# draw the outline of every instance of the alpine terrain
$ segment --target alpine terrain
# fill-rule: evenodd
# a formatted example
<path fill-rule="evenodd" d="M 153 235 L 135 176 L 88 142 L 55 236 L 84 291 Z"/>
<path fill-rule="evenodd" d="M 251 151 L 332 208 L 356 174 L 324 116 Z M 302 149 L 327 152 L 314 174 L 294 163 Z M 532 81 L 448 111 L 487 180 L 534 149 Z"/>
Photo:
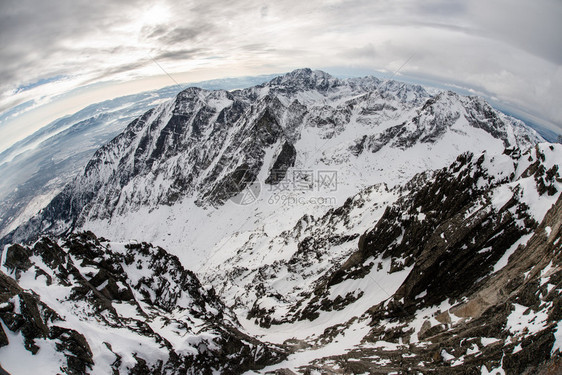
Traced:
<path fill-rule="evenodd" d="M 43 373 L 84 374 L 368 374 L 554 374 L 562 372 L 562 219 L 561 176 L 562 145 L 549 143 L 522 122 L 495 110 L 482 99 L 374 77 L 339 79 L 320 71 L 300 69 L 250 88 L 230 91 L 189 88 L 132 121 L 119 135 L 96 151 L 83 170 L 40 211 L 2 238 L 0 265 L 0 365 L 9 374 L 26 374 L 41 367 Z"/>

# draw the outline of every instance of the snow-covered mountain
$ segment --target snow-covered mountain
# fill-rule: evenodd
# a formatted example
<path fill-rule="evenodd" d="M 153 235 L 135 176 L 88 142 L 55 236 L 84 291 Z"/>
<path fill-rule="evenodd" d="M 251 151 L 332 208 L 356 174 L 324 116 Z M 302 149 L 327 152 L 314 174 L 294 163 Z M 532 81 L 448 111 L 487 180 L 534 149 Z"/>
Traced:
<path fill-rule="evenodd" d="M 71 181 L 81 172 L 96 150 L 121 133 L 128 124 L 149 109 L 176 96 L 181 89 L 178 85 L 121 97 L 90 105 L 74 114 L 55 121 L 4 151 L 0 155 L 0 236 L 5 235 L 30 218 L 49 203 L 52 198 L 59 193 L 67 183 Z M 230 78 L 199 82 L 192 85 L 207 89 L 233 89 L 254 86 L 274 76 L 262 76 Z"/>
<path fill-rule="evenodd" d="M 133 121 L 120 135 L 98 150 L 82 172 L 42 212 L 1 240 L 4 244 L 22 242 L 29 245 L 9 247 L 23 256 L 24 271 L 14 268 L 4 248 L 0 264 L 9 282 L 34 291 L 41 301 L 60 314 L 67 310 L 78 284 L 61 279 L 44 258 L 45 247 L 36 244 L 54 243 L 72 264 L 95 289 L 113 293 L 104 306 L 117 313 L 112 321 L 131 319 L 150 325 L 155 335 L 169 342 L 161 358 L 181 357 L 185 367 L 162 358 L 161 373 L 218 369 L 234 373 L 435 373 L 511 373 L 555 371 L 560 362 L 561 226 L 562 222 L 561 177 L 562 146 L 547 143 L 523 123 L 496 111 L 481 99 L 443 91 L 432 96 L 419 86 L 367 77 L 341 80 L 319 71 L 300 69 L 255 87 L 227 92 L 190 88 Z M 174 285 L 178 273 L 189 275 L 189 285 L 200 285 L 198 293 L 186 286 L 189 301 L 199 307 L 199 297 L 213 302 L 194 312 L 176 296 L 163 306 L 159 301 L 164 285 Z M 145 362 L 153 372 L 158 359 L 128 343 L 118 357 L 131 359 L 116 365 L 121 373 L 131 373 Z M 90 332 L 107 327 L 103 313 L 91 308 L 83 319 L 101 319 L 100 325 L 70 324 L 91 347 L 105 341 Z M 90 366 L 117 361 L 116 353 L 91 349 Z M 208 335 L 218 338 L 210 352 L 191 349 Z M 26 341 L 26 332 L 3 326 L 13 340 Z M 122 307 L 126 303 L 151 313 L 127 315 Z M 123 301 L 114 294 L 128 285 L 134 298 Z M 72 240 L 94 250 L 73 253 Z M 145 333 L 133 329 L 125 336 L 146 340 Z M 15 350 L 12 344 L 0 349 L 0 364 L 4 352 Z M 95 275 L 100 267 L 114 280 Z M 87 229 L 114 242 L 98 239 L 90 232 L 77 234 Z M 53 279 L 44 282 L 40 267 Z M 80 294 L 79 303 L 92 304 Z M 155 259 L 174 259 L 163 265 Z M 180 308 L 184 321 L 172 310 Z M 166 326 L 175 321 L 171 335 Z M 138 257 L 141 269 L 132 267 Z"/>
<path fill-rule="evenodd" d="M 31 217 L 44 207 L 61 191 L 64 186 L 79 174 L 97 149 L 119 134 L 130 122 L 150 108 L 175 96 L 179 90 L 177 87 L 167 88 L 118 98 L 91 105 L 76 113 L 53 122 L 0 154 L 0 196 L 0 234 L 6 234 Z"/>
<path fill-rule="evenodd" d="M 0 332 L 0 364 L 15 374 L 29 373 L 29 369 L 40 369 L 45 374 L 67 373 L 76 374 L 144 373 L 149 374 L 181 373 L 186 374 L 238 373 L 277 361 L 285 356 L 280 349 L 268 346 L 240 332 L 238 323 L 214 294 L 212 289 L 203 287 L 193 273 L 183 268 L 176 257 L 171 256 L 164 250 L 145 243 L 111 243 L 90 233 L 79 233 L 55 241 L 45 237 L 31 247 L 11 246 L 5 250 L 0 275 L 0 317 L 3 322 Z"/>
<path fill-rule="evenodd" d="M 561 319 L 560 313 L 562 264 L 561 228 L 562 220 L 561 178 L 558 169 L 562 154 L 562 147 L 543 144 L 526 153 L 512 152 L 496 156 L 463 154 L 447 168 L 417 176 L 405 185 L 391 189 L 381 186 L 372 187 L 351 198 L 342 206 L 318 218 L 306 216 L 290 230 L 275 238 L 254 237 L 230 252 L 234 255 L 219 266 L 210 264 L 207 278 L 216 286 L 226 303 L 235 307 L 247 330 L 263 340 L 291 345 L 294 351 L 287 360 L 266 370 L 289 368 L 295 371 L 317 371 L 321 373 L 438 373 L 442 374 L 491 373 L 556 373 L 560 371 Z M 268 252 L 268 262 L 256 261 L 256 256 Z"/>
<path fill-rule="evenodd" d="M 264 182 L 257 206 L 266 215 L 280 212 L 278 207 L 262 203 L 271 201 L 281 177 L 291 178 L 303 171 L 332 171 L 337 177 L 337 191 L 330 195 L 335 201 L 345 199 L 362 187 L 382 182 L 392 185 L 405 182 L 419 172 L 446 166 L 461 152 L 487 150 L 499 153 L 507 146 L 526 148 L 542 139 L 520 122 L 495 111 L 481 99 L 462 97 L 449 91 L 432 97 L 421 87 L 371 77 L 341 80 L 322 72 L 302 69 L 274 79 L 268 83 L 247 89 L 228 92 L 190 88 L 180 93 L 175 99 L 147 112 L 129 125 L 124 132 L 96 152 L 81 176 L 71 183 L 31 222 L 15 231 L 12 238 L 19 242 L 38 232 L 62 233 L 70 228 L 87 228 L 113 239 L 135 238 L 164 245 L 179 256 L 184 252 L 183 241 L 173 241 L 166 228 L 187 223 L 178 233 L 192 232 L 183 212 L 196 212 L 197 222 L 201 208 L 209 208 L 210 215 L 224 216 L 225 209 L 215 210 L 254 182 Z M 257 212 L 241 212 L 234 206 L 235 217 L 253 218 Z M 316 192 L 312 189 L 299 189 L 301 201 Z M 301 207 L 289 207 L 284 217 L 292 219 Z M 193 252 L 208 252 L 209 243 L 205 242 Z M 293 181 L 294 184 L 305 185 L 313 181 Z M 299 178 L 311 178 L 305 172 Z"/>

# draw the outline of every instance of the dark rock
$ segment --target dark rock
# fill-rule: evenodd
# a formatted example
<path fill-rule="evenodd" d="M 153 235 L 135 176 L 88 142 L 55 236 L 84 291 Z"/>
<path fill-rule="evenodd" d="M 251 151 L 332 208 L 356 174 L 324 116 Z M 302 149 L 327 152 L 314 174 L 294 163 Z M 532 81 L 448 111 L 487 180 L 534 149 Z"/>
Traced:
<path fill-rule="evenodd" d="M 73 330 L 56 326 L 51 326 L 49 333 L 49 339 L 56 340 L 56 348 L 57 350 L 65 353 L 67 364 L 63 369 L 66 374 L 82 374 L 87 373 L 87 369 L 91 369 L 93 364 L 92 353 L 88 344 L 83 335 Z"/>
<path fill-rule="evenodd" d="M 9 341 L 7 336 L 2 326 L 0 326 L 0 348 L 5 346 L 9 344 Z"/>
<path fill-rule="evenodd" d="M 25 339 L 25 347 L 34 354 L 40 349 L 35 343 L 35 339 L 40 338 L 48 338 L 49 329 L 41 315 L 36 297 L 26 293 L 22 293 L 20 296 L 20 304 L 21 316 L 23 316 L 25 320 L 24 325 L 20 328 Z"/>
<path fill-rule="evenodd" d="M 29 251 L 25 248 L 19 245 L 15 244 L 7 248 L 5 251 L 7 251 L 4 263 L 5 267 L 15 273 L 17 278 L 21 271 L 25 271 L 31 267 L 31 262 L 29 258 L 31 255 Z"/>
<path fill-rule="evenodd" d="M 283 369 L 279 369 L 274 371 L 269 371 L 264 374 L 268 375 L 297 375 L 292 371 L 288 369 L 284 368 Z"/>
<path fill-rule="evenodd" d="M 152 340 L 169 352 L 169 360 L 157 361 L 132 353 L 137 362 L 129 372 L 138 374 L 212 373 L 212 369 L 220 369 L 221 373 L 236 374 L 258 369 L 287 357 L 285 351 L 273 345 L 267 345 L 240 332 L 236 327 L 233 316 L 217 297 L 212 289 L 203 288 L 194 273 L 183 268 L 178 258 L 167 253 L 164 249 L 145 243 L 125 245 L 125 252 L 115 252 L 101 243 L 92 232 L 66 235 L 63 239 L 56 240 L 45 238 L 34 244 L 33 252 L 44 260 L 52 277 L 45 283 L 57 283 L 59 287 L 68 289 L 68 301 L 77 300 L 90 312 L 88 318 L 98 322 L 101 329 L 106 326 L 129 330 L 130 334 L 143 336 Z M 101 342 L 89 343 L 79 330 L 67 329 L 53 323 L 64 319 L 41 301 L 39 296 L 21 290 L 16 281 L 0 272 L 0 318 L 12 332 L 21 331 L 25 341 L 25 348 L 35 354 L 41 349 L 37 339 L 53 340 L 57 351 L 64 354 L 67 363 L 60 368 L 63 374 L 81 374 L 89 372 L 95 366 L 90 346 Z M 189 353 L 176 353 L 172 344 L 153 330 L 146 319 L 157 319 L 176 326 L 180 330 L 193 334 L 194 324 L 190 319 L 197 319 L 205 324 L 197 327 L 197 332 L 208 333 L 208 338 L 202 336 L 202 343 L 198 346 L 199 354 Z M 131 318 L 119 315 L 112 304 L 124 301 L 137 309 L 139 317 Z M 144 276 L 132 283 L 123 265 L 133 266 Z M 122 356 L 115 354 L 114 372 L 118 374 Z M 73 262 L 83 263 L 89 271 L 87 278 Z M 185 311 L 185 316 L 178 320 L 174 316 L 179 311 Z M 14 299 L 18 299 L 19 311 L 15 311 Z M 6 341 L 0 332 L 0 344 Z M 30 252 L 29 248 L 21 247 L 26 252 Z M 73 257 L 66 257 L 67 251 Z M 112 351 L 111 345 L 105 346 Z M 119 348 L 120 352 L 127 349 Z"/>
<path fill-rule="evenodd" d="M 285 142 L 274 163 L 272 167 L 268 176 L 265 181 L 266 184 L 275 185 L 277 184 L 285 178 L 288 168 L 293 167 L 296 159 L 296 151 L 295 147 L 287 142 Z"/>
<path fill-rule="evenodd" d="M 0 303 L 6 302 L 13 296 L 23 291 L 16 281 L 4 273 L 5 272 L 0 271 Z M 1 308 L 0 312 L 5 311 L 5 308 Z"/>

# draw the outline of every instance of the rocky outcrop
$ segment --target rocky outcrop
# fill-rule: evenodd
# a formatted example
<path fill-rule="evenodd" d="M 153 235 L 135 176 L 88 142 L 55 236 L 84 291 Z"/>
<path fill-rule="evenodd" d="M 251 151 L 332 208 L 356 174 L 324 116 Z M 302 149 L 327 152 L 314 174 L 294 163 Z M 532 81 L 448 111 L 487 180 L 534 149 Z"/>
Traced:
<path fill-rule="evenodd" d="M 274 163 L 270 171 L 268 176 L 265 181 L 266 184 L 275 185 L 282 181 L 285 177 L 288 169 L 294 166 L 296 158 L 296 149 L 291 143 L 285 142 L 276 158 Z"/>
<path fill-rule="evenodd" d="M 376 264 L 372 259 L 395 259 L 389 273 L 411 266 L 408 277 L 390 298 L 371 308 L 365 316 L 372 328 L 356 347 L 344 355 L 324 358 L 305 368 L 323 371 L 335 367 L 345 372 L 362 373 L 414 372 L 418 373 L 461 374 L 500 370 L 507 374 L 559 372 L 561 359 L 559 329 L 562 317 L 559 312 L 560 288 L 562 273 L 562 248 L 560 244 L 562 217 L 562 198 L 559 193 L 561 179 L 559 174 L 547 179 L 557 181 L 550 190 L 553 197 L 558 197 L 539 224 L 525 212 L 529 207 L 523 202 L 518 202 L 518 185 L 511 185 L 515 194 L 499 207 L 486 202 L 494 201 L 494 187 L 507 181 L 491 179 L 486 171 L 479 168 L 486 162 L 463 155 L 449 170 L 437 172 L 432 183 L 425 183 L 405 199 L 399 199 L 393 208 L 388 208 L 373 230 L 366 233 L 359 242 L 359 250 L 327 280 L 328 287 L 348 280 L 365 278 Z M 523 166 L 510 176 L 533 180 L 537 192 L 550 202 L 548 189 L 541 189 L 544 168 L 537 167 L 536 162 L 544 159 L 543 150 L 537 149 L 535 153 L 519 156 L 510 152 Z M 331 341 L 347 328 L 348 324 L 326 333 L 318 340 Z M 403 221 L 412 215 L 422 215 L 423 220 Z M 450 194 L 456 199 L 450 202 L 442 198 Z M 469 190 L 474 196 L 467 200 Z M 323 303 L 318 303 L 317 309 L 322 309 Z"/>
<path fill-rule="evenodd" d="M 193 273 L 183 268 L 177 259 L 164 250 L 145 243 L 111 244 L 90 232 L 70 235 L 56 240 L 45 237 L 30 247 L 15 245 L 8 247 L 3 265 L 8 273 L 0 272 L 0 318 L 11 334 L 22 334 L 26 349 L 35 354 L 42 350 L 55 352 L 63 359 L 60 372 L 66 374 L 79 374 L 111 368 L 114 373 L 150 373 L 157 374 L 210 373 L 214 370 L 224 373 L 237 373 L 259 368 L 283 358 L 285 353 L 278 347 L 269 346 L 241 332 L 236 319 L 216 296 L 211 288 L 203 287 Z M 0 330 L 0 346 L 15 345 L 8 340 L 5 332 Z M 123 340 L 140 343 L 141 347 L 135 344 L 123 348 Z M 70 324 L 74 329 L 65 328 Z"/>
<path fill-rule="evenodd" d="M 55 311 L 41 301 L 40 297 L 33 292 L 23 290 L 19 284 L 0 270 L 0 318 L 5 326 L 12 332 L 19 333 L 23 336 L 25 349 L 36 355 L 41 348 L 36 341 L 52 340 L 57 350 L 63 354 L 65 360 L 62 368 L 65 374 L 83 374 L 92 368 L 93 363 L 91 350 L 83 335 L 72 329 L 59 326 L 62 319 Z M 4 330 L 0 326 L 0 347 L 9 345 L 10 343 Z M 13 252 L 16 247 L 11 247 Z"/>
<path fill-rule="evenodd" d="M 334 348 L 339 340 L 357 335 L 357 326 L 364 324 L 370 327 L 345 354 L 315 359 L 299 371 L 363 373 L 478 373 L 500 368 L 510 374 L 531 373 L 557 368 L 560 358 L 555 336 L 562 317 L 557 313 L 559 294 L 560 242 L 557 237 L 560 224 L 562 178 L 557 171 L 559 146 L 542 144 L 523 153 L 515 149 L 507 149 L 503 155 L 462 153 L 448 168 L 418 175 L 405 185 L 389 189 L 384 186 L 374 186 L 347 200 L 343 206 L 330 210 L 322 217 L 303 216 L 293 229 L 266 241 L 252 237 L 229 261 L 226 274 L 207 277 L 209 281 L 219 286 L 219 293 L 255 324 L 274 332 L 290 325 L 324 327 L 306 339 L 285 341 L 298 352 L 329 345 Z M 294 247 L 292 256 L 253 269 L 237 267 L 235 263 L 248 264 L 242 254 L 250 248 L 253 255 L 258 249 L 255 244 L 274 252 Z M 367 231 L 358 231 L 371 220 L 376 220 Z"/>
<path fill-rule="evenodd" d="M 561 356 L 558 329 L 561 317 L 559 312 L 560 288 L 562 273 L 562 263 L 560 243 L 562 218 L 562 199 L 558 199 L 537 228 L 525 246 L 520 246 L 511 256 L 508 264 L 498 272 L 486 276 L 471 292 L 458 293 L 459 301 L 448 308 L 438 305 L 424 304 L 425 309 L 410 310 L 400 301 L 378 306 L 370 311 L 373 328 L 358 347 L 345 355 L 326 358 L 307 368 L 329 368 L 336 365 L 345 372 L 362 373 L 381 373 L 411 371 L 418 373 L 455 374 L 478 373 L 500 369 L 506 374 L 556 373 L 560 370 Z M 450 274 L 452 282 L 458 276 Z"/>

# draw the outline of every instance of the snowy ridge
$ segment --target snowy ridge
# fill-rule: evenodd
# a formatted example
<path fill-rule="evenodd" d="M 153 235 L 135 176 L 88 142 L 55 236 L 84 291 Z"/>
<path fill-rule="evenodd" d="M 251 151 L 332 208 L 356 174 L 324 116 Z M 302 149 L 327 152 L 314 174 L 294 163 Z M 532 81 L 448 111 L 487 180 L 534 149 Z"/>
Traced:
<path fill-rule="evenodd" d="M 147 372 L 155 374 L 176 373 L 195 374 L 211 370 L 231 373 L 259 367 L 283 357 L 278 349 L 269 347 L 239 332 L 236 320 L 216 297 L 211 288 L 204 288 L 193 273 L 184 269 L 177 260 L 162 249 L 139 243 L 120 244 L 98 239 L 91 233 L 82 233 L 54 242 L 46 237 L 27 248 L 16 245 L 7 248 L 0 275 L 3 290 L 0 313 L 3 324 L 0 336 L 10 337 L 0 350 L 3 368 L 13 374 L 24 374 L 40 368 L 47 373 L 130 373 Z M 51 353 L 51 357 L 44 358 L 45 353 Z"/>
<path fill-rule="evenodd" d="M 152 233 L 163 233 L 167 230 L 154 230 L 145 237 L 142 232 L 126 227 L 122 236 L 114 232 L 112 222 L 120 223 L 146 217 L 145 207 L 149 213 L 170 205 L 171 211 L 188 212 L 200 207 L 218 207 L 263 175 L 267 179 L 284 146 L 294 149 L 294 162 L 283 165 L 283 172 L 289 176 L 294 170 L 329 169 L 338 171 L 338 198 L 344 200 L 366 186 L 378 183 L 393 185 L 404 182 L 423 170 L 443 168 L 461 152 L 488 150 L 500 153 L 505 146 L 528 147 L 541 139 L 535 132 L 500 114 L 480 100 L 444 93 L 432 98 L 422 87 L 368 77 L 340 80 L 323 72 L 301 69 L 256 87 L 230 92 L 190 88 L 179 94 L 176 99 L 151 110 L 130 124 L 124 132 L 97 152 L 88 164 L 83 174 L 70 184 L 39 215 L 7 237 L 19 242 L 38 232 L 60 233 L 75 227 L 90 228 L 113 239 L 137 238 L 165 245 L 176 254 L 175 246 L 163 242 L 168 236 L 156 238 Z"/>
<path fill-rule="evenodd" d="M 258 226 L 229 238 L 200 271 L 205 283 L 214 284 L 226 306 L 173 256 L 149 244 L 108 242 L 87 232 L 57 240 L 42 239 L 31 247 L 11 246 L 2 252 L 0 280 L 8 292 L 0 303 L 0 317 L 8 344 L 0 348 L 0 358 L 30 357 L 28 362 L 2 361 L 3 365 L 17 373 L 21 366 L 42 364 L 49 355 L 48 368 L 80 371 L 129 373 L 142 370 L 154 373 L 196 373 L 213 369 L 226 373 L 264 373 L 286 368 L 301 373 L 305 371 L 390 372 L 407 367 L 422 372 L 464 373 L 482 369 L 519 373 L 524 369 L 534 369 L 560 354 L 556 339 L 560 320 L 555 302 L 560 299 L 562 267 L 562 199 L 562 179 L 558 170 L 562 146 L 543 143 L 524 152 L 514 148 L 496 155 L 464 153 L 445 169 L 421 173 L 405 184 L 393 187 L 380 184 L 367 188 L 321 216 L 304 215 L 289 229 L 270 237 Z M 19 306 L 33 302 L 44 315 L 39 322 Z M 27 321 L 17 328 L 13 317 Z M 22 347 L 42 354 L 31 357 Z M 44 327 L 41 332 L 24 327 Z M 115 335 L 100 335 L 100 329 Z M 247 363 L 248 357 L 262 359 Z"/>
<path fill-rule="evenodd" d="M 117 242 L 92 244 L 122 267 L 124 285 L 130 285 L 136 302 L 155 319 L 183 324 L 172 309 L 177 308 L 190 322 L 172 332 L 157 323 L 153 331 L 172 345 L 160 350 L 162 368 L 173 372 L 203 368 L 235 373 L 278 371 L 333 373 L 411 372 L 463 373 L 495 371 L 518 373 L 553 364 L 560 355 L 557 328 L 561 319 L 557 311 L 562 271 L 560 240 L 562 222 L 561 175 L 562 146 L 546 143 L 522 123 L 496 111 L 481 99 L 444 92 L 431 96 L 421 87 L 371 77 L 341 80 L 319 71 L 300 69 L 261 85 L 231 92 L 191 88 L 132 122 L 124 132 L 96 153 L 82 174 L 33 219 L 3 239 L 3 243 L 33 242 L 36 237 L 45 233 L 69 238 L 67 233 L 88 230 Z M 202 323 L 205 348 L 213 352 L 201 363 L 192 345 L 179 339 L 184 329 L 197 336 L 192 322 Z M 200 285 L 191 268 L 207 288 L 176 288 L 177 276 L 188 272 L 187 283 Z M 177 362 L 166 359 L 171 350 L 191 358 L 179 371 Z M 120 300 L 112 301 L 118 315 L 141 322 L 152 319 L 119 311 Z M 81 264 L 99 263 L 99 253 L 80 258 Z M 54 293 L 50 289 L 31 283 L 41 297 Z M 229 342 L 235 342 L 236 355 L 223 356 Z M 213 301 L 192 312 L 200 296 Z M 6 271 L 20 283 L 32 278 L 19 278 L 14 268 Z M 156 260 L 174 258 L 172 269 Z M 94 285 L 104 291 L 111 284 L 101 280 Z M 247 354 L 259 359 L 249 364 L 242 360 Z M 132 239 L 155 244 L 127 245 Z M 129 365 L 136 366 L 129 350 Z"/>
<path fill-rule="evenodd" d="M 348 199 L 343 206 L 330 210 L 322 216 L 316 218 L 308 214 L 299 219 L 293 228 L 272 236 L 265 231 L 255 230 L 246 235 L 239 233 L 228 239 L 229 253 L 234 255 L 229 258 L 224 251 L 216 251 L 200 271 L 208 281 L 214 285 L 229 305 L 241 308 L 250 316 L 259 315 L 265 319 L 260 325 L 278 324 L 293 319 L 303 313 L 298 308 L 313 290 L 317 291 L 322 275 L 333 271 L 344 263 L 357 248 L 358 239 L 385 215 L 389 209 L 400 213 L 412 211 L 406 222 L 411 225 L 411 219 L 421 224 L 428 221 L 430 216 L 418 207 L 403 208 L 410 198 L 417 194 L 426 194 L 427 185 L 435 184 L 435 190 L 444 189 L 442 179 L 463 180 L 462 174 L 473 180 L 452 196 L 443 195 L 443 203 L 448 199 L 460 199 L 461 192 L 469 195 L 464 199 L 467 203 L 474 199 L 474 206 L 466 209 L 466 219 L 470 218 L 479 210 L 500 210 L 511 200 L 517 200 L 519 204 L 512 207 L 511 211 L 525 212 L 529 220 L 540 222 L 549 208 L 555 203 L 560 189 L 553 162 L 560 158 L 560 148 L 543 144 L 521 156 L 518 151 L 508 154 L 473 156 L 469 153 L 443 172 L 425 173 L 417 176 L 407 184 L 390 189 L 385 185 L 373 186 Z M 540 160 L 540 155 L 547 155 L 541 165 L 550 177 L 544 183 L 528 173 Z M 393 243 L 389 238 L 387 246 L 398 246 L 404 241 L 404 229 L 394 231 L 397 237 Z M 332 301 L 338 294 L 342 299 L 346 295 L 329 291 Z M 404 260 L 393 260 L 395 271 Z M 469 160 L 474 160 L 461 169 L 454 171 Z M 349 293 L 358 293 L 358 288 L 350 288 Z M 518 219 L 524 228 L 523 219 Z M 555 194 L 544 193 L 549 190 Z"/>
<path fill-rule="evenodd" d="M 97 149 L 120 133 L 130 122 L 152 107 L 177 95 L 177 88 L 165 88 L 160 90 L 122 97 L 91 105 L 76 113 L 56 121 L 0 154 L 0 175 L 10 177 L 2 179 L 0 186 L 0 236 L 5 235 L 29 219 L 48 204 L 84 167 Z"/>
<path fill-rule="evenodd" d="M 295 345 L 298 349 L 284 362 L 268 369 L 287 368 L 296 371 L 328 369 L 353 373 L 388 372 L 409 368 L 422 372 L 464 373 L 483 368 L 515 373 L 547 361 L 558 349 L 552 342 L 560 318 L 552 302 L 559 298 L 562 269 L 560 239 L 562 179 L 558 171 L 562 148 L 558 145 L 542 144 L 524 153 L 512 149 L 498 155 L 463 154 L 448 168 L 418 176 L 404 186 L 389 190 L 376 187 L 349 199 L 345 205 L 319 219 L 304 217 L 291 232 L 261 243 L 255 241 L 232 249 L 236 257 L 209 268 L 225 270 L 205 277 L 220 288 L 220 293 L 229 304 L 234 305 L 247 330 L 265 340 Z M 374 224 L 361 237 L 339 238 L 339 229 L 364 218 L 366 212 L 375 213 Z M 254 254 L 276 252 L 277 243 L 282 240 L 292 257 L 263 264 Z M 380 201 L 386 209 L 382 213 L 378 207 Z M 524 273 L 525 277 L 514 280 L 515 275 Z M 333 263 L 324 267 L 325 259 Z"/>

